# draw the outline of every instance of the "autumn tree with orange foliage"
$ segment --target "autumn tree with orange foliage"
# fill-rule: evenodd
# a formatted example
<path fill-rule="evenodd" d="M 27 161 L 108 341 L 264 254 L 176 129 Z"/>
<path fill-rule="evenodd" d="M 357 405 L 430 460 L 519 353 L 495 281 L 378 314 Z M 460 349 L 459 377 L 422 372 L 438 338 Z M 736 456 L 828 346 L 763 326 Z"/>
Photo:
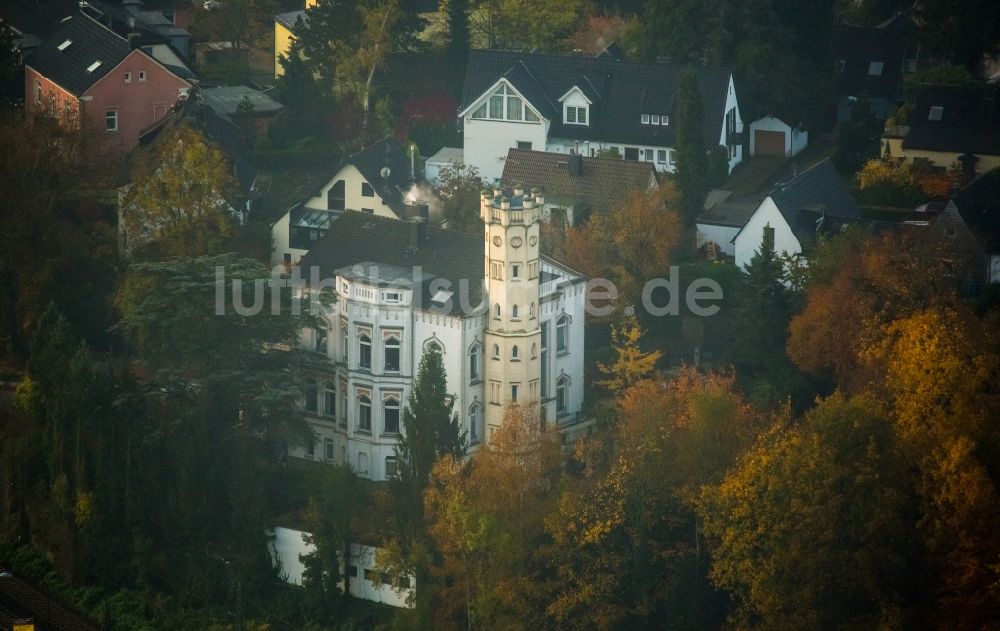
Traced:
<path fill-rule="evenodd" d="M 1000 376 L 1000 341 L 996 333 L 996 318 L 982 322 L 973 313 L 959 306 L 925 309 L 893 321 L 885 330 L 887 335 L 864 349 L 885 369 L 879 383 L 890 404 L 900 440 L 921 474 L 918 488 L 922 502 L 921 527 L 938 576 L 938 608 L 942 625 L 954 628 L 985 628 L 1000 621 L 1000 564 L 1000 435 L 1000 397 L 996 385 Z"/>
<path fill-rule="evenodd" d="M 738 394 L 732 375 L 704 374 L 686 368 L 671 383 L 649 380 L 638 382 L 622 399 L 620 423 L 614 437 L 614 452 L 607 471 L 591 471 L 561 493 L 557 510 L 546 519 L 546 529 L 553 540 L 550 562 L 556 571 L 547 611 L 558 628 L 590 629 L 639 628 L 650 626 L 699 628 L 717 625 L 718 597 L 705 580 L 705 561 L 693 504 L 701 485 L 718 481 L 760 428 L 760 419 Z"/>
<path fill-rule="evenodd" d="M 549 509 L 554 477 L 559 473 L 559 446 L 540 430 L 536 407 L 511 404 L 506 409 L 502 425 L 465 465 L 452 456 L 445 456 L 435 463 L 424 499 L 429 535 L 439 554 L 430 571 L 435 589 L 432 617 L 434 628 L 540 628 L 543 608 L 538 588 L 544 568 L 538 549 L 546 540 L 543 528 L 543 517 Z"/>
<path fill-rule="evenodd" d="M 731 618 L 735 628 L 793 629 L 912 628 L 921 618 L 909 608 L 919 597 L 920 558 L 909 465 L 895 440 L 891 421 L 885 417 L 872 397 L 846 398 L 836 395 L 823 401 L 795 425 L 781 417 L 719 485 L 704 487 L 699 507 L 712 556 L 710 575 L 713 583 L 730 594 L 736 607 Z"/>
<path fill-rule="evenodd" d="M 583 226 L 568 229 L 565 237 L 564 254 L 567 263 L 593 278 L 606 278 L 614 282 L 618 289 L 621 304 L 637 304 L 646 280 L 668 273 L 674 252 L 682 239 L 683 227 L 677 209 L 678 197 L 675 189 L 668 183 L 663 183 L 657 190 L 631 193 L 625 201 L 608 213 L 594 213 Z"/>
<path fill-rule="evenodd" d="M 835 384 L 855 392 L 873 379 L 871 356 L 863 359 L 858 352 L 884 337 L 888 325 L 898 318 L 907 316 L 930 305 L 953 303 L 956 299 L 953 283 L 940 259 L 904 236 L 886 235 L 885 237 L 853 242 L 834 254 L 835 245 L 828 251 L 840 260 L 835 265 L 823 267 L 807 286 L 805 306 L 790 322 L 787 350 L 789 356 L 800 369 L 813 375 L 832 379 Z"/>

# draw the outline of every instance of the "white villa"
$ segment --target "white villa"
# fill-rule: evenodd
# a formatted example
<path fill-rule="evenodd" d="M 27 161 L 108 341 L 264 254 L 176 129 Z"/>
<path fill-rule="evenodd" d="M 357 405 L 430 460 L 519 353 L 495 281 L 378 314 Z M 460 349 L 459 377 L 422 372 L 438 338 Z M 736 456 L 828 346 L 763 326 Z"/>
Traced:
<path fill-rule="evenodd" d="M 407 221 L 357 212 L 342 213 L 301 259 L 298 266 L 307 280 L 315 267 L 322 279 L 333 279 L 337 300 L 324 316 L 321 329 L 303 331 L 301 345 L 326 357 L 326 368 L 306 385 L 303 406 L 318 441 L 314 444 L 289 448 L 291 456 L 352 466 L 359 476 L 381 481 L 396 475 L 395 447 L 401 435 L 401 415 L 423 353 L 434 347 L 443 354 L 449 393 L 473 451 L 500 425 L 507 402 L 537 404 L 543 428 L 564 429 L 579 423 L 584 392 L 583 356 L 585 277 L 539 252 L 539 218 L 543 197 L 514 189 L 509 197 L 499 190 L 482 196 L 483 235 L 473 235 L 429 226 L 421 216 Z"/>

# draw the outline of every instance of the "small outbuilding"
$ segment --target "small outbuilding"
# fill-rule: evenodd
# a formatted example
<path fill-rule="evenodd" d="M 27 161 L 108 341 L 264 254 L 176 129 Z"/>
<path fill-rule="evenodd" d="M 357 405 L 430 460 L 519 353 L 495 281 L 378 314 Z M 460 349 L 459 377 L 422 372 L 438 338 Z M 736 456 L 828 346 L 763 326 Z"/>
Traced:
<path fill-rule="evenodd" d="M 750 156 L 756 156 L 793 157 L 802 151 L 808 145 L 808 132 L 799 128 L 793 127 L 776 117 L 772 116 L 766 116 L 755 121 L 750 124 Z"/>

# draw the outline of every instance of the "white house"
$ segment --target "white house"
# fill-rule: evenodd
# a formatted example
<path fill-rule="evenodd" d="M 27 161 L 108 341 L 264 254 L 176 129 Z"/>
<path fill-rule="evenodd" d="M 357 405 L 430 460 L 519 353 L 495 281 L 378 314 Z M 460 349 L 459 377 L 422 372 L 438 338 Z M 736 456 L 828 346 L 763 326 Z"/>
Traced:
<path fill-rule="evenodd" d="M 675 169 L 673 149 L 676 126 L 677 87 L 688 66 L 665 63 L 637 63 L 605 56 L 597 57 L 568 56 L 488 50 L 471 50 L 459 113 L 464 136 L 464 163 L 476 166 L 484 179 L 495 182 L 501 175 L 508 148 L 591 155 L 614 153 L 628 160 L 650 161 L 661 172 L 671 172 Z M 696 75 L 705 107 L 704 131 L 706 147 L 724 146 L 728 152 L 730 170 L 742 160 L 742 124 L 731 72 L 722 68 L 698 67 L 690 68 Z"/>
<path fill-rule="evenodd" d="M 775 252 L 781 255 L 797 257 L 808 254 L 818 235 L 838 230 L 850 223 L 860 221 L 861 210 L 831 163 L 828 159 L 801 173 L 766 196 L 733 239 L 736 265 L 745 268 L 761 246 L 765 230 L 772 231 Z"/>
<path fill-rule="evenodd" d="M 797 155 L 808 145 L 808 132 L 798 127 L 792 127 L 779 118 L 772 116 L 765 116 L 749 124 L 749 150 L 751 156 L 765 156 L 792 157 Z"/>
<path fill-rule="evenodd" d="M 303 410 L 316 435 L 316 443 L 289 447 L 290 456 L 351 466 L 360 477 L 382 481 L 396 474 L 395 447 L 402 433 L 401 416 L 423 353 L 433 348 L 442 353 L 450 396 L 472 449 L 499 427 L 507 402 L 536 405 L 545 426 L 562 430 L 579 422 L 583 396 L 584 276 L 539 252 L 539 211 L 545 200 L 518 192 L 507 198 L 499 191 L 483 197 L 481 212 L 486 229 L 482 236 L 428 226 L 422 217 L 406 221 L 358 213 L 344 213 L 330 225 L 327 235 L 315 243 L 298 265 L 307 281 L 313 271 L 334 283 L 337 300 L 323 317 L 322 328 L 302 332 L 301 345 L 326 357 L 325 369 L 304 386 Z"/>
<path fill-rule="evenodd" d="M 312 244 L 324 235 L 333 221 L 345 211 L 353 211 L 396 219 L 403 218 L 405 197 L 412 185 L 411 164 L 398 144 L 393 140 L 386 138 L 349 156 L 337 169 L 333 176 L 317 189 L 310 198 L 294 206 L 272 225 L 272 265 L 293 265 L 307 252 Z"/>
<path fill-rule="evenodd" d="M 377 570 L 377 558 L 378 548 L 356 543 L 349 543 L 350 558 L 346 570 L 348 584 L 346 592 L 356 598 L 377 602 L 399 608 L 409 608 L 413 606 L 411 597 L 416 587 L 414 577 L 405 577 L 394 584 Z M 282 578 L 289 583 L 302 586 L 305 567 L 301 557 L 314 553 L 316 545 L 306 542 L 309 533 L 296 529 L 278 526 L 265 531 L 268 541 L 268 550 L 272 564 L 280 568 Z M 340 563 L 340 577 L 345 575 L 343 556 L 338 554 Z M 344 590 L 344 579 L 338 581 L 339 589 Z"/>

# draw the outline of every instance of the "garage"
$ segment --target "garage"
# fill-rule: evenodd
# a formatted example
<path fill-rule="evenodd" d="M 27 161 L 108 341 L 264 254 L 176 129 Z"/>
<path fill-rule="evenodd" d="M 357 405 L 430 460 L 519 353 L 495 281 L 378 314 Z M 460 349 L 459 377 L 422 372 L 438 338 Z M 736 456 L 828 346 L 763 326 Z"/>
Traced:
<path fill-rule="evenodd" d="M 751 156 L 794 157 L 808 145 L 808 133 L 799 126 L 792 126 L 773 116 L 766 116 L 751 123 L 749 136 Z"/>
<path fill-rule="evenodd" d="M 785 156 L 785 134 L 780 131 L 773 131 L 755 130 L 754 137 L 755 155 L 762 156 L 772 156 L 781 157 Z"/>

